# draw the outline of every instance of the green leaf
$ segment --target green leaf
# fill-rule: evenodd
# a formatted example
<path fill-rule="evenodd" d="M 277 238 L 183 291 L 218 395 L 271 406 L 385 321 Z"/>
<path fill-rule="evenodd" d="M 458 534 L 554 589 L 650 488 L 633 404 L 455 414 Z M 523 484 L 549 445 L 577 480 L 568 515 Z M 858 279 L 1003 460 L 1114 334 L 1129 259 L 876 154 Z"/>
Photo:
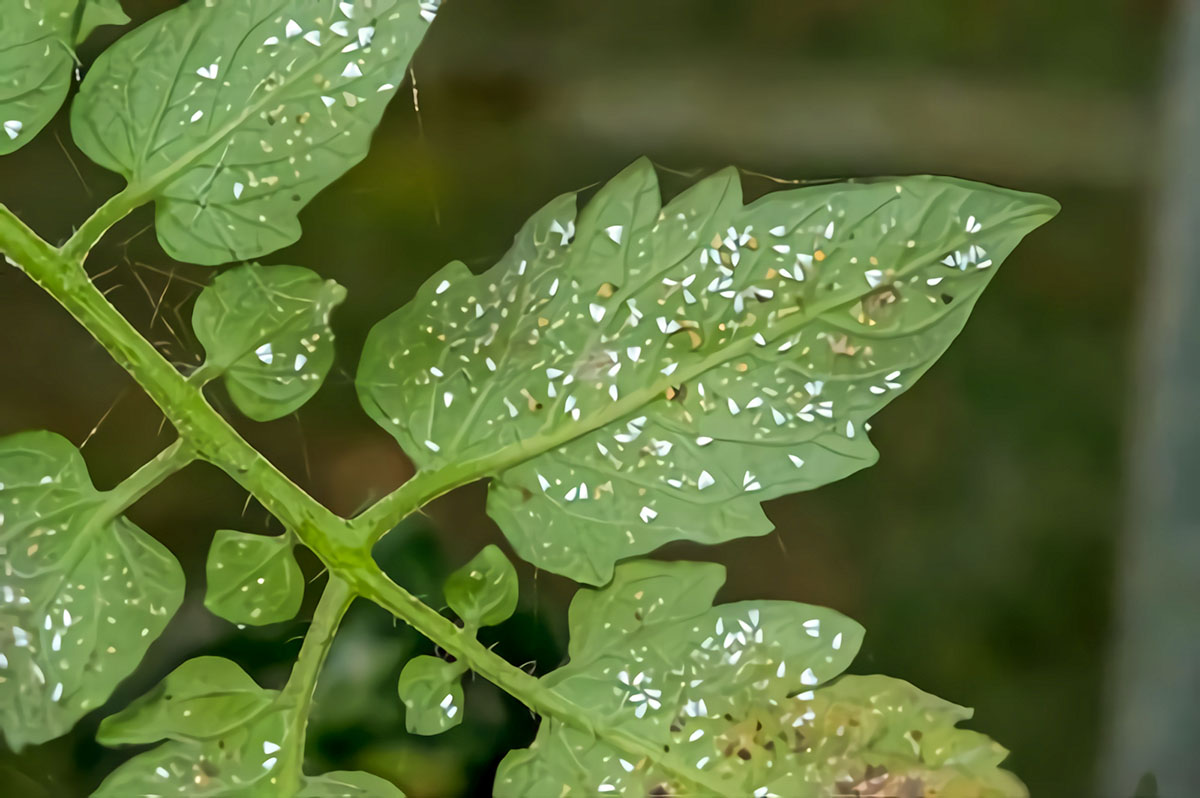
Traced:
<path fill-rule="evenodd" d="M 260 688 L 236 663 L 220 657 L 206 656 L 187 660 L 148 693 L 120 712 L 104 719 L 95 737 L 103 745 L 142 744 L 168 739 L 197 741 L 215 738 L 227 733 L 260 714 L 269 707 L 277 694 Z"/>
<path fill-rule="evenodd" d="M 814 186 L 776 192 L 743 206 L 737 172 L 728 169 L 702 181 L 661 208 L 655 173 L 641 160 L 603 187 L 576 220 L 574 194 L 558 198 L 533 216 L 499 264 L 479 277 L 454 262 L 428 280 L 411 303 L 378 324 L 369 336 L 357 379 L 360 397 L 369 414 L 393 435 L 423 471 L 446 468 L 463 480 L 493 475 L 488 508 L 520 555 L 539 567 L 589 583 L 607 582 L 614 562 L 680 539 L 712 543 L 771 530 L 760 502 L 837 480 L 873 463 L 878 454 L 867 438 L 869 418 L 928 369 L 959 332 L 979 294 L 1021 237 L 1053 216 L 1058 206 L 1048 198 L 948 178 L 920 177 Z"/>
<path fill-rule="evenodd" d="M 173 258 L 194 263 L 215 264 L 260 256 L 297 241 L 301 233 L 297 214 L 315 194 L 366 156 L 370 138 L 440 3 L 421 0 L 326 0 L 224 0 L 186 3 L 147 22 L 102 54 L 86 77 L 72 109 L 72 131 L 78 146 L 94 161 L 127 177 L 132 199 L 156 201 L 158 241 Z"/>
<path fill-rule="evenodd" d="M 185 662 L 150 693 L 102 723 L 98 737 L 105 745 L 150 743 L 164 738 L 169 741 L 130 759 L 109 775 L 94 794 L 94 798 L 183 795 L 213 798 L 254 798 L 283 795 L 278 784 L 282 771 L 302 755 L 294 707 L 281 701 L 278 692 L 261 689 L 237 664 L 218 657 L 202 657 Z M 338 772 L 303 779 L 296 798 L 404 798 L 400 792 L 383 780 L 363 773 Z"/>
<path fill-rule="evenodd" d="M 193 312 L 193 327 L 207 354 L 206 367 L 223 374 L 231 398 L 241 411 L 256 421 L 270 421 L 295 411 L 318 391 L 333 364 L 334 338 L 328 319 L 333 309 L 345 299 L 345 289 L 332 280 L 325 280 L 303 267 L 248 264 L 225 271 L 200 293 Z"/>
<path fill-rule="evenodd" d="M 11 153 L 31 140 L 56 114 L 68 92 L 75 64 L 74 45 L 86 38 L 98 25 L 123 24 L 128 20 L 115 0 L 0 0 L 0 107 L 0 155 Z"/>
<path fill-rule="evenodd" d="M 206 565 L 206 587 L 204 604 L 211 612 L 233 623 L 259 626 L 289 620 L 295 616 L 301 606 L 304 590 L 303 576 L 293 554 L 294 542 L 290 535 L 276 536 L 261 536 L 230 530 L 219 530 L 214 537 Z"/>
<path fill-rule="evenodd" d="M 817 691 L 811 700 L 793 699 L 788 711 L 801 717 L 811 713 L 814 717 L 796 732 L 778 726 L 771 735 L 760 733 L 754 738 L 755 752 L 773 736 L 777 745 L 799 747 L 797 761 L 803 763 L 807 781 L 825 785 L 837 784 L 837 794 L 924 796 L 944 798 L 1014 798 L 1028 793 L 1017 777 L 998 768 L 1009 752 L 982 734 L 954 726 L 971 717 L 972 711 L 923 692 L 905 681 L 882 676 L 845 676 Z"/>
<path fill-rule="evenodd" d="M 296 798 L 404 798 L 403 792 L 388 781 L 368 773 L 355 771 L 336 771 L 308 779 L 306 784 L 298 794 Z"/>
<path fill-rule="evenodd" d="M 68 440 L 48 432 L 28 432 L 0 438 L 0 551 L 5 563 L 0 585 L 0 724 L 9 746 L 15 749 L 62 735 L 85 714 L 103 704 L 118 683 L 134 669 L 180 605 L 185 583 L 179 564 L 163 546 L 116 512 L 110 496 L 93 488 L 82 456 Z"/>
<path fill-rule="evenodd" d="M 445 583 L 445 596 L 450 608 L 467 624 L 476 627 L 496 626 L 511 617 L 517 606 L 519 591 L 518 577 L 514 568 L 502 551 L 496 545 L 488 545 L 464 566 L 451 574 Z"/>
<path fill-rule="evenodd" d="M 809 721 L 789 709 L 838 675 L 850 663 L 862 640 L 861 626 L 831 610 L 789 602 L 759 601 L 711 605 L 723 568 L 709 564 L 636 561 L 617 566 L 612 584 L 600 590 L 582 589 L 570 606 L 571 656 L 568 664 L 542 678 L 541 683 L 588 714 L 590 722 L 626 739 L 637 740 L 648 754 L 639 757 L 571 726 L 544 720 L 532 747 L 510 753 L 501 764 L 494 789 L 498 798 L 509 796 L 612 793 L 637 796 L 690 794 L 763 795 L 761 787 L 788 798 L 821 794 L 807 787 L 804 771 L 792 747 L 764 744 L 774 729 L 794 731 Z M 742 752 L 759 734 L 764 742 L 748 757 Z"/>
<path fill-rule="evenodd" d="M 399 695 L 406 708 L 406 728 L 410 733 L 422 735 L 436 735 L 462 723 L 464 699 L 461 681 L 465 668 L 461 663 L 451 663 L 434 656 L 420 655 L 409 660 L 402 671 L 398 685 Z"/>

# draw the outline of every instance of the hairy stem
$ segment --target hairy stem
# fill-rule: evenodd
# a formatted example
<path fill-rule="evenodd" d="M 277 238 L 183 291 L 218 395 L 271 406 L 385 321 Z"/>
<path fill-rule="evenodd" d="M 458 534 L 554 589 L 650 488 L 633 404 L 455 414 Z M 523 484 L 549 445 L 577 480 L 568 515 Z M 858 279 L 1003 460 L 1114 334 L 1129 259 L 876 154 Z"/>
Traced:
<path fill-rule="evenodd" d="M 198 386 L 179 373 L 104 297 L 84 272 L 80 254 L 69 257 L 44 241 L 0 205 L 0 250 L 65 308 L 147 392 L 200 457 L 220 467 L 243 486 L 323 561 L 334 578 L 342 580 L 355 592 L 385 608 L 539 714 L 556 719 L 639 757 L 647 757 L 686 783 L 710 793 L 725 794 L 723 786 L 634 734 L 596 723 L 585 708 L 568 701 L 498 655 L 390 579 L 379 568 L 370 555 L 370 546 L 386 529 L 430 499 L 485 474 L 475 462 L 419 475 L 353 523 L 338 517 L 297 486 L 250 445 L 209 404 Z M 301 667 L 319 667 L 312 654 Z M 99 230 L 103 221 L 79 229 Z"/>
<path fill-rule="evenodd" d="M 307 724 L 312 705 L 317 679 L 329 652 L 338 627 L 355 596 L 349 584 L 335 575 L 331 575 L 318 604 L 311 624 L 305 636 L 297 662 L 287 683 L 280 696 L 280 702 L 292 711 L 290 743 L 282 756 L 282 769 L 284 783 L 280 785 L 283 795 L 289 795 L 298 790 L 302 779 Z"/>

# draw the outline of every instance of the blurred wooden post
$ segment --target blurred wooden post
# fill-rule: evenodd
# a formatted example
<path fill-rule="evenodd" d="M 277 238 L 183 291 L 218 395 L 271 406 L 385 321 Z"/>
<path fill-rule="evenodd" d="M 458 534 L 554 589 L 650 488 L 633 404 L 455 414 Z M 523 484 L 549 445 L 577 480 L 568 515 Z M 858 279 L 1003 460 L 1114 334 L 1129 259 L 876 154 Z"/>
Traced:
<path fill-rule="evenodd" d="M 1124 536 L 1117 558 L 1116 634 L 1110 671 L 1110 723 L 1100 759 L 1098 795 L 1128 798 L 1142 773 L 1153 772 L 1162 798 L 1200 793 L 1200 456 L 1200 0 L 1178 1 L 1163 101 L 1159 178 L 1149 220 L 1147 281 L 1142 299 L 1127 465 L 1129 491 Z"/>

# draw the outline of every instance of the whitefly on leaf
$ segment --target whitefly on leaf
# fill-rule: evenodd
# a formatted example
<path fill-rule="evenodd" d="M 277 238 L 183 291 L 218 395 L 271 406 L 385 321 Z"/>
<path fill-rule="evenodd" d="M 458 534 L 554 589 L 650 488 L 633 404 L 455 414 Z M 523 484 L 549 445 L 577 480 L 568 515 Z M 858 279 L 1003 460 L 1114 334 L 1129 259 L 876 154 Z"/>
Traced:
<path fill-rule="evenodd" d="M 570 605 L 570 662 L 542 678 L 542 685 L 580 707 L 597 734 L 545 719 L 532 746 L 507 755 L 494 781 L 497 798 L 537 795 L 712 795 L 787 798 L 826 798 L 832 795 L 1020 798 L 1026 792 L 1016 777 L 997 768 L 1008 752 L 981 734 L 954 727 L 972 713 L 892 678 L 839 676 L 856 654 L 862 639 L 862 627 L 832 610 L 788 602 L 749 601 L 713 606 L 713 598 L 725 575 L 721 565 L 635 561 L 617 566 L 612 583 L 601 590 L 582 589 Z"/>
<path fill-rule="evenodd" d="M 0 580 L 0 727 L 9 746 L 15 749 L 52 739 L 68 731 L 82 716 L 106 702 L 116 685 L 136 667 L 177 609 L 183 598 L 184 578 L 176 559 L 160 544 L 110 507 L 107 494 L 94 489 L 79 451 L 66 439 L 48 432 L 28 432 L 0 438 L 0 557 L 5 565 Z"/>
<path fill-rule="evenodd" d="M 133 796 L 207 796 L 211 798 L 254 798 L 280 795 L 286 769 L 295 768 L 303 756 L 302 724 L 296 717 L 297 707 L 280 699 L 278 692 L 261 688 L 236 663 L 217 657 L 201 657 L 184 662 L 147 695 L 102 723 L 98 738 L 107 745 L 165 742 L 128 760 L 106 778 L 92 798 L 129 798 Z M 302 776 L 296 798 L 403 798 L 402 793 L 388 782 L 366 773 L 338 772 L 315 776 Z"/>
<path fill-rule="evenodd" d="M 204 0 L 185 3 L 147 22 L 103 53 L 88 73 L 72 109 L 72 131 L 77 144 L 95 162 L 127 177 L 132 198 L 155 202 L 158 239 L 167 252 L 179 260 L 210 265 L 260 256 L 297 241 L 301 233 L 297 214 L 315 194 L 363 158 L 386 105 L 405 76 L 409 61 L 435 16 L 439 3 L 405 0 Z"/>
<path fill-rule="evenodd" d="M 0 155 L 11 153 L 30 141 L 56 114 L 68 92 L 76 64 L 74 47 L 100 25 L 123 24 L 129 21 L 116 0 L 1 0 L 0 5 Z"/>
<path fill-rule="evenodd" d="M 425 472 L 452 466 L 467 477 L 492 476 L 488 508 L 520 555 L 540 567 L 597 585 L 609 580 L 614 562 L 680 539 L 710 543 L 770 531 L 761 501 L 838 480 L 874 462 L 877 454 L 867 437 L 870 417 L 923 374 L 958 334 L 980 293 L 1021 237 L 1053 216 L 1058 205 L 1048 198 L 950 178 L 916 177 L 821 185 L 775 192 L 744 206 L 738 174 L 730 169 L 709 177 L 662 206 L 654 169 L 643 159 L 605 185 L 577 217 L 575 194 L 560 197 L 532 216 L 500 263 L 480 276 L 453 262 L 423 285 L 411 303 L 378 324 L 369 336 L 357 379 L 361 403 Z"/>
<path fill-rule="evenodd" d="M 200 293 L 193 312 L 193 328 L 206 353 L 205 370 L 222 375 L 227 390 L 238 409 L 256 421 L 270 421 L 297 410 L 319 390 L 332 365 L 335 353 L 330 314 L 345 298 L 345 288 L 302 267 L 246 264 L 224 272 Z"/>

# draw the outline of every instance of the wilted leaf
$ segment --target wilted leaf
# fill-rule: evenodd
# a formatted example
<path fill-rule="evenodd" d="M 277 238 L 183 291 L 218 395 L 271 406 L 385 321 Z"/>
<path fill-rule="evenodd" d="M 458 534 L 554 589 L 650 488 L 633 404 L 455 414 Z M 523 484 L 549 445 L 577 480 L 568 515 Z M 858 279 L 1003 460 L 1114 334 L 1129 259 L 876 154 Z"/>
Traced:
<path fill-rule="evenodd" d="M 293 266 L 263 266 L 250 263 L 224 272 L 199 294 L 193 313 L 193 328 L 207 355 L 206 365 L 223 374 L 226 386 L 237 408 L 256 421 L 269 421 L 297 410 L 320 388 L 334 360 L 333 336 L 329 323 L 330 312 L 345 299 L 345 289 L 332 280 L 324 280 L 310 270 Z"/>
<path fill-rule="evenodd" d="M 576 221 L 574 195 L 561 196 L 533 216 L 499 264 L 479 277 L 454 262 L 427 281 L 410 304 L 378 324 L 369 336 L 357 381 L 363 405 L 424 471 L 450 467 L 467 478 L 493 475 L 488 507 L 520 555 L 545 569 L 598 585 L 608 580 L 614 562 L 681 538 L 710 543 L 771 530 L 760 504 L 765 499 L 826 484 L 874 462 L 877 453 L 866 437 L 868 418 L 922 375 L 958 333 L 981 290 L 1022 236 L 1054 215 L 1057 205 L 1046 198 L 948 178 L 923 177 L 815 186 L 776 192 L 744 207 L 736 171 L 712 175 L 661 208 L 656 178 L 649 164 L 641 160 L 602 188 Z"/>
<path fill-rule="evenodd" d="M 74 47 L 100 25 L 123 24 L 129 21 L 115 0 L 0 0 L 0 156 L 15 151 L 33 138 L 56 114 L 68 92 L 75 66 Z"/>
<path fill-rule="evenodd" d="M 712 606 L 713 597 L 722 580 L 723 568 L 713 564 L 636 561 L 618 566 L 612 583 L 598 592 L 584 588 L 570 606 L 571 656 L 568 664 L 542 678 L 542 684 L 580 707 L 593 722 L 619 736 L 640 741 L 654 757 L 633 755 L 576 728 L 554 721 L 544 721 L 532 747 L 508 754 L 496 779 L 496 796 L 560 795 L 565 787 L 573 794 L 677 795 L 684 794 L 766 795 L 762 787 L 789 798 L 806 795 L 804 773 L 790 748 L 753 745 L 756 738 L 772 729 L 804 725 L 808 720 L 787 710 L 796 694 L 803 698 L 841 673 L 857 652 L 862 636 L 861 626 L 831 610 L 789 602 L 755 601 Z"/>
<path fill-rule="evenodd" d="M 156 201 L 158 239 L 172 258 L 210 265 L 260 256 L 296 241 L 301 234 L 297 214 L 314 195 L 364 157 L 370 137 L 440 3 L 415 0 L 226 0 L 183 4 L 142 25 L 101 55 L 86 77 L 72 109 L 72 130 L 79 147 L 94 161 L 125 176 L 135 199 Z"/>
<path fill-rule="evenodd" d="M 0 439 L 0 552 L 5 564 L 0 581 L 0 725 L 11 748 L 49 740 L 66 732 L 77 720 L 106 701 L 117 684 L 134 669 L 180 605 L 185 581 L 177 561 L 158 542 L 120 515 L 107 503 L 109 495 L 94 489 L 79 451 L 65 439 L 49 432 L 29 432 Z"/>
<path fill-rule="evenodd" d="M 100 744 L 111 745 L 152 743 L 163 739 L 202 740 L 218 737 L 240 726 L 249 718 L 259 715 L 269 707 L 277 694 L 263 689 L 235 663 L 220 657 L 205 656 L 187 660 L 166 677 L 151 691 L 120 712 L 103 719 L 96 736 Z"/>
<path fill-rule="evenodd" d="M 149 694 L 102 724 L 100 740 L 108 744 L 168 741 L 125 762 L 103 782 L 92 798 L 130 798 L 134 796 L 205 796 L 209 798 L 254 798 L 283 795 L 279 782 L 282 769 L 302 755 L 294 716 L 295 708 L 282 702 L 276 692 L 262 689 L 234 663 L 214 656 L 186 661 Z M 338 772 L 315 777 L 303 777 L 296 798 L 403 798 L 402 794 L 386 782 L 366 774 Z"/>
<path fill-rule="evenodd" d="M 216 615 L 237 624 L 262 625 L 284 621 L 295 617 L 302 603 L 304 590 L 303 576 L 293 554 L 294 542 L 290 536 L 260 536 L 229 530 L 219 530 L 214 537 L 206 565 L 205 606 Z"/>
<path fill-rule="evenodd" d="M 488 545 L 465 565 L 451 574 L 445 583 L 445 597 L 450 608 L 469 625 L 477 627 L 495 626 L 510 618 L 516 608 L 519 595 L 519 586 L 516 571 L 501 550 L 496 545 Z"/>
<path fill-rule="evenodd" d="M 402 671 L 398 685 L 399 695 L 406 708 L 405 720 L 407 729 L 410 733 L 422 735 L 436 735 L 462 723 L 464 699 L 461 681 L 465 668 L 461 663 L 451 663 L 434 656 L 420 655 L 409 660 Z"/>

